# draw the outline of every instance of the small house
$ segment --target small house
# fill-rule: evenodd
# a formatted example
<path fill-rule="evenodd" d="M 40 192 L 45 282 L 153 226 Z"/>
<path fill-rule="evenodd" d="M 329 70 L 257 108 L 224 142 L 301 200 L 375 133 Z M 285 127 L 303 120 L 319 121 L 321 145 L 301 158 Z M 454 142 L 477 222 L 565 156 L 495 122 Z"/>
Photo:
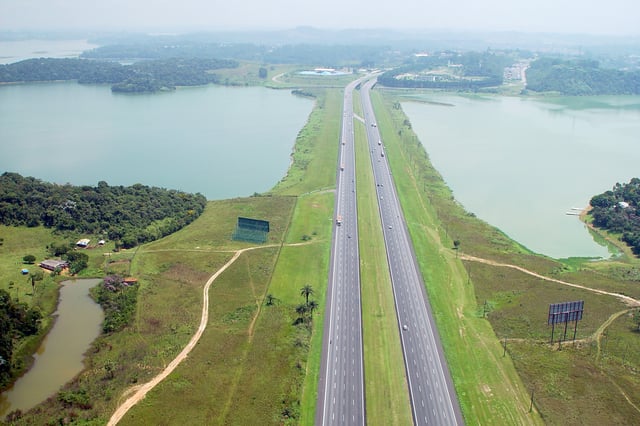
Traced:
<path fill-rule="evenodd" d="M 68 267 L 69 263 L 67 261 L 48 259 L 47 260 L 43 260 L 39 265 L 41 268 L 53 271 L 57 269 L 63 269 Z"/>
<path fill-rule="evenodd" d="M 85 248 L 89 245 L 90 241 L 90 239 L 80 239 L 76 244 L 76 246 L 81 248 Z"/>

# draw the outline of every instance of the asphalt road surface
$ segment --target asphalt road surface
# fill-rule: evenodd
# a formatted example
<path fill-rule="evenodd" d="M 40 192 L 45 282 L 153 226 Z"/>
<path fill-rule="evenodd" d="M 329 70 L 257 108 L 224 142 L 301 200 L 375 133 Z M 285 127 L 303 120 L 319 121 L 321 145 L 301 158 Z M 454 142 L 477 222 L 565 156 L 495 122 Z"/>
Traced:
<path fill-rule="evenodd" d="M 316 417 L 316 425 L 365 425 L 364 373 L 363 360 L 359 264 L 355 178 L 355 154 L 354 145 L 352 92 L 360 80 L 348 84 L 344 94 L 342 132 L 340 142 L 340 152 L 338 166 L 333 239 L 325 315 L 325 325 L 323 339 L 323 353 L 320 373 Z"/>
<path fill-rule="evenodd" d="M 399 334 L 400 333 L 412 409 L 414 425 L 462 425 L 463 421 L 455 391 L 444 355 L 424 286 L 396 192 L 385 149 L 375 118 L 370 98 L 370 90 L 376 80 L 370 80 L 362 86 L 362 103 L 376 188 L 395 300 Z"/>

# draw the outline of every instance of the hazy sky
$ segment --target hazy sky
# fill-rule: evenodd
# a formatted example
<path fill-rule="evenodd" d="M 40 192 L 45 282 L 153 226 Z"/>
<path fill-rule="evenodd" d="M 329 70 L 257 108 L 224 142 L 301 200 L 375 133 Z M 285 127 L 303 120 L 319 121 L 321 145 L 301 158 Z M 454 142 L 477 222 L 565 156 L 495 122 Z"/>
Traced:
<path fill-rule="evenodd" d="M 640 34 L 640 0 L 406 0 L 162 0 L 0 0 L 0 30 L 41 29 L 86 29 L 169 30 L 282 29 L 300 26 L 310 26 L 329 29 L 356 28 L 504 30 L 516 30 L 528 32 L 547 32 L 634 35 Z"/>

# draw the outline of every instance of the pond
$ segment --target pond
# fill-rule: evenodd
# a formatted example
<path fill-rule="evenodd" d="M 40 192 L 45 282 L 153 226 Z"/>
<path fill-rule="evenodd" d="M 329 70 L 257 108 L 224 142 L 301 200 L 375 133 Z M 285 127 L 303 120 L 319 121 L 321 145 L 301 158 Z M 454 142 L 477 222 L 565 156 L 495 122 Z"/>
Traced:
<path fill-rule="evenodd" d="M 83 280 L 64 281 L 60 290 L 59 304 L 56 312 L 57 318 L 52 328 L 34 355 L 35 360 L 31 369 L 15 383 L 13 387 L 0 395 L 0 419 L 8 413 L 18 409 L 25 411 L 40 403 L 56 392 L 83 369 L 84 355 L 93 341 L 101 332 L 101 324 L 104 318 L 102 308 L 89 297 L 89 289 L 100 283 L 101 279 L 81 279 Z"/>

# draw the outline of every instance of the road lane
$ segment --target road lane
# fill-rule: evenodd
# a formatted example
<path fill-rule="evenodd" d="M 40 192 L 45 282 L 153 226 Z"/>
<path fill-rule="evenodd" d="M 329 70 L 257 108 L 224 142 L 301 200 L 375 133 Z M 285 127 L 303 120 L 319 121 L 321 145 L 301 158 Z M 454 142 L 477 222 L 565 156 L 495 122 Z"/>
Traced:
<path fill-rule="evenodd" d="M 359 257 L 355 184 L 355 160 L 352 93 L 361 80 L 356 80 L 345 88 L 343 104 L 343 117 L 338 164 L 332 245 L 323 338 L 323 351 L 319 381 L 316 420 L 316 425 L 366 425 L 365 408 L 363 352 L 362 345 L 362 327 L 360 295 Z"/>
<path fill-rule="evenodd" d="M 396 307 L 396 312 L 403 351 L 414 424 L 419 425 L 453 425 L 464 424 L 453 385 L 443 352 L 425 289 L 405 223 L 386 155 L 371 103 L 369 92 L 375 81 L 371 80 L 362 86 L 362 102 L 377 195 Z"/>

